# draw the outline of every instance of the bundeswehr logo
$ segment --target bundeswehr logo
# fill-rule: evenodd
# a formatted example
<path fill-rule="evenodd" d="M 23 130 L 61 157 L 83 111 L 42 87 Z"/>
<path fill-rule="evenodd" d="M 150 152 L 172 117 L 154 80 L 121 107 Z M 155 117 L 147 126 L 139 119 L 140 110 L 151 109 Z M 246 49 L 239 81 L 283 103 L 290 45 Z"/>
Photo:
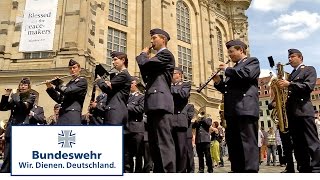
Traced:
<path fill-rule="evenodd" d="M 72 130 L 61 130 L 61 133 L 58 133 L 58 144 L 61 144 L 61 148 L 72 148 L 72 144 L 75 144 L 76 138 L 75 140 L 75 135 L 77 134 L 73 133 L 72 134 Z"/>

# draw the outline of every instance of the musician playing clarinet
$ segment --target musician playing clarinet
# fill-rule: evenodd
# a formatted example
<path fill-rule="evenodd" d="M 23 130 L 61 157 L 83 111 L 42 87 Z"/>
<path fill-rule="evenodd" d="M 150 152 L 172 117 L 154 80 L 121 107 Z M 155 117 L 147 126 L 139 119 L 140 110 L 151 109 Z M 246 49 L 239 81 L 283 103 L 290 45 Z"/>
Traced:
<path fill-rule="evenodd" d="M 157 52 L 155 56 L 150 59 L 150 47 L 145 47 L 140 54 L 135 58 L 138 64 L 141 72 L 142 77 L 146 85 L 145 103 L 144 107 L 147 118 L 148 138 L 150 146 L 150 150 L 154 164 L 153 172 L 155 173 L 172 172 L 170 173 L 176 172 L 176 164 L 175 147 L 171 131 L 172 116 L 174 112 L 174 106 L 173 97 L 171 93 L 171 85 L 175 64 L 175 60 L 173 55 L 167 48 L 167 44 L 170 39 L 169 34 L 163 30 L 158 28 L 150 30 L 152 48 Z"/>
<path fill-rule="evenodd" d="M 247 57 L 246 52 L 247 47 L 246 44 L 239 40 L 233 40 L 226 43 L 226 45 L 230 59 L 235 63 L 235 67 L 230 67 L 226 64 L 220 64 L 219 68 L 224 71 L 226 77 L 224 81 L 220 76 L 215 76 L 213 79 L 215 83 L 214 87 L 224 95 L 224 113 L 227 125 L 226 132 L 226 139 L 228 147 L 229 156 L 231 163 L 231 171 L 237 173 L 259 172 L 259 152 L 257 136 L 258 136 L 259 102 L 258 95 L 258 80 L 260 73 L 260 68 L 258 59 L 254 57 Z"/>
<path fill-rule="evenodd" d="M 105 116 L 103 124 L 116 125 L 125 125 L 127 121 L 128 117 L 127 103 L 129 96 L 131 84 L 131 77 L 127 69 L 128 63 L 128 59 L 126 54 L 122 52 L 111 52 L 111 57 L 113 58 L 113 62 L 114 68 L 119 72 L 112 77 L 110 81 L 106 81 L 100 77 L 96 78 L 96 83 L 101 90 L 103 92 L 107 94 L 107 98 Z"/>
<path fill-rule="evenodd" d="M 0 111 L 6 111 L 11 110 L 11 114 L 8 123 L 6 127 L 5 136 L 5 144 L 4 157 L 3 164 L 2 164 L 0 172 L 3 173 L 10 173 L 11 171 L 11 126 L 14 125 L 20 125 L 25 124 L 27 120 L 28 122 L 30 110 L 32 109 L 36 98 L 36 97 L 37 96 L 30 92 L 31 88 L 30 81 L 28 78 L 23 78 L 19 84 L 19 88 L 17 93 L 12 93 L 12 89 L 6 89 L 6 93 L 2 96 L 0 104 Z M 9 101 L 9 97 L 11 93 L 11 99 Z"/>
<path fill-rule="evenodd" d="M 87 81 L 85 77 L 81 77 L 80 74 L 81 68 L 79 63 L 72 59 L 69 62 L 69 71 L 73 78 L 65 85 L 63 85 L 63 81 L 57 77 L 52 81 L 46 81 L 47 89 L 46 91 L 51 98 L 56 102 L 61 105 L 59 112 L 59 116 L 56 125 L 81 125 L 81 114 L 85 98 L 87 91 Z"/>

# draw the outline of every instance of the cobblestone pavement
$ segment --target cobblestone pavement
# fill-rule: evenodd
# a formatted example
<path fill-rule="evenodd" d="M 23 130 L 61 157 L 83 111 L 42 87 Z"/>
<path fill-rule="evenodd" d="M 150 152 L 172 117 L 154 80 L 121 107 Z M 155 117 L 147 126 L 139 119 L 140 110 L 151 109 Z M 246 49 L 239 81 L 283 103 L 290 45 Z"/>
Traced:
<path fill-rule="evenodd" d="M 260 173 L 278 173 L 282 172 L 285 168 L 286 167 L 281 167 L 277 161 L 277 166 L 266 166 L 266 159 L 260 166 L 259 174 Z M 223 167 L 215 167 L 214 169 L 214 173 L 227 173 L 231 171 L 231 166 L 230 161 L 227 160 L 227 157 L 224 157 L 225 166 Z M 195 162 L 195 172 L 198 172 L 199 168 L 198 167 L 198 157 L 196 157 L 194 158 Z M 206 168 L 206 164 L 205 167 L 205 172 L 207 172 Z"/>

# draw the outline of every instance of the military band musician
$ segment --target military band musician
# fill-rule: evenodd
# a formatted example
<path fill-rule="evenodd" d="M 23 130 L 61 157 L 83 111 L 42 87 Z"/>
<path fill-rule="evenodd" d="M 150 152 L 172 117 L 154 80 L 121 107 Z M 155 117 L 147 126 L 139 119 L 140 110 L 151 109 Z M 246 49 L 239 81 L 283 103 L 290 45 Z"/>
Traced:
<path fill-rule="evenodd" d="M 315 172 L 320 172 L 320 144 L 314 119 L 314 109 L 310 99 L 310 95 L 314 88 L 316 83 L 317 78 L 316 69 L 312 66 L 307 66 L 303 64 L 303 56 L 300 50 L 296 49 L 288 49 L 288 55 L 289 63 L 294 69 L 290 75 L 288 80 L 279 80 L 277 85 L 281 88 L 288 88 L 288 96 L 286 106 L 287 115 L 288 119 L 289 131 L 292 137 L 295 157 L 297 161 L 298 167 L 298 171 L 306 173 Z"/>
<path fill-rule="evenodd" d="M 0 106 L 0 111 L 6 111 L 10 110 L 11 112 L 9 120 L 6 127 L 5 136 L 5 144 L 4 157 L 3 164 L 2 164 L 0 172 L 3 173 L 10 173 L 11 171 L 11 126 L 14 125 L 21 125 L 26 123 L 26 120 L 28 120 L 30 111 L 32 108 L 36 98 L 35 94 L 31 93 L 31 84 L 29 78 L 24 78 L 19 82 L 17 93 L 12 93 L 12 89 L 6 89 L 6 91 L 4 95 L 3 94 L 1 99 Z M 8 99 L 11 94 L 11 100 Z"/>
<path fill-rule="evenodd" d="M 86 78 L 81 76 L 80 75 L 81 68 L 79 63 L 71 58 L 68 65 L 70 74 L 72 75 L 72 79 L 65 85 L 63 85 L 63 81 L 57 77 L 52 81 L 46 81 L 47 90 L 46 91 L 51 98 L 56 102 L 61 105 L 59 112 L 59 116 L 57 121 L 57 125 L 81 125 L 81 116 L 83 105 L 87 91 L 87 86 L 88 86 Z"/>
<path fill-rule="evenodd" d="M 222 64 L 218 67 L 225 71 L 225 80 L 219 76 L 214 76 L 214 87 L 224 95 L 224 113 L 227 125 L 226 130 L 226 139 L 228 147 L 229 156 L 231 163 L 231 171 L 236 173 L 243 172 L 258 172 L 259 168 L 259 162 L 258 134 L 259 106 L 258 84 L 258 80 L 260 73 L 260 69 L 259 60 L 254 57 L 247 57 L 246 53 L 247 45 L 239 40 L 230 40 L 226 45 L 230 59 L 235 63 L 235 67 L 230 67 L 226 64 Z"/>
<path fill-rule="evenodd" d="M 165 172 L 176 172 L 176 166 L 175 147 L 171 132 L 171 125 L 172 115 L 174 111 L 174 103 L 170 88 L 175 64 L 174 55 L 166 48 L 170 37 L 168 33 L 161 29 L 152 29 L 150 32 L 152 46 L 143 49 L 141 54 L 136 57 L 136 60 L 139 66 L 143 80 L 146 84 L 145 103 L 144 109 L 147 116 L 149 141 L 152 158 L 154 162 L 154 172 L 158 173 Z M 152 48 L 157 52 L 154 57 L 150 58 L 150 49 Z"/>
<path fill-rule="evenodd" d="M 182 78 L 183 78 L 183 72 L 181 68 L 175 67 L 172 80 L 171 88 L 171 92 L 173 97 L 174 103 L 174 112 L 172 122 L 172 135 L 174 140 L 176 153 L 176 172 L 181 173 L 186 172 L 187 164 L 187 130 L 189 126 L 188 119 L 188 112 L 185 108 L 188 102 L 190 96 L 191 86 L 191 82 L 184 82 Z"/>
<path fill-rule="evenodd" d="M 96 78 L 96 83 L 102 92 L 106 93 L 107 96 L 105 116 L 103 124 L 120 125 L 125 125 L 128 119 L 127 102 L 129 97 L 131 82 L 131 77 L 127 69 L 128 63 L 128 59 L 126 54 L 122 52 L 113 52 L 110 54 L 113 59 L 113 64 L 114 68 L 118 71 L 110 80 L 111 81 L 106 81 L 100 77 Z"/>

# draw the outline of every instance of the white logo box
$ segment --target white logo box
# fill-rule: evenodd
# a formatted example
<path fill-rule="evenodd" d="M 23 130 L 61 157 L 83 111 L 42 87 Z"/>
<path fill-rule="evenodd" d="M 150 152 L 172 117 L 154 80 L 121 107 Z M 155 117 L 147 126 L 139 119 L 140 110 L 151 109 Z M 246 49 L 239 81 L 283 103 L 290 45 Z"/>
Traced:
<path fill-rule="evenodd" d="M 12 175 L 62 175 L 86 175 L 90 176 L 98 175 L 102 176 L 115 175 L 123 175 L 123 130 L 122 126 L 12 126 Z"/>

